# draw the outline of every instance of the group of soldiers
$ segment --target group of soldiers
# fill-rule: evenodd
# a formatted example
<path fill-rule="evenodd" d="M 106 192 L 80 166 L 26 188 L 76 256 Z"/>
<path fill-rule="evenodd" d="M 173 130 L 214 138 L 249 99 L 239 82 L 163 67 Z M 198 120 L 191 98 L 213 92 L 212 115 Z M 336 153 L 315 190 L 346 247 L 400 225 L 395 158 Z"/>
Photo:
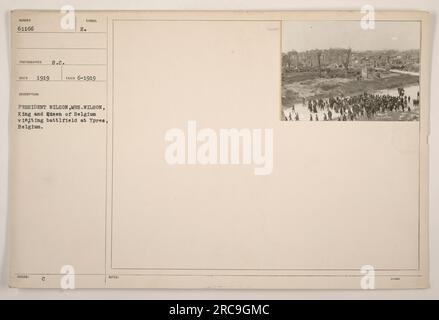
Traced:
<path fill-rule="evenodd" d="M 307 101 L 304 100 L 303 104 L 309 109 L 309 121 L 330 121 L 334 120 L 339 121 L 370 120 L 374 118 L 378 113 L 394 112 L 398 111 L 402 112 L 406 111 L 411 112 L 412 107 L 419 104 L 419 91 L 417 94 L 417 98 L 412 101 L 411 97 L 405 94 L 404 89 L 400 88 L 398 90 L 399 95 L 397 96 L 364 93 L 364 94 L 348 97 L 339 96 L 339 97 L 332 97 L 324 99 L 311 99 Z M 285 116 L 285 121 L 290 121 L 307 120 L 301 118 L 293 105 L 291 112 Z"/>

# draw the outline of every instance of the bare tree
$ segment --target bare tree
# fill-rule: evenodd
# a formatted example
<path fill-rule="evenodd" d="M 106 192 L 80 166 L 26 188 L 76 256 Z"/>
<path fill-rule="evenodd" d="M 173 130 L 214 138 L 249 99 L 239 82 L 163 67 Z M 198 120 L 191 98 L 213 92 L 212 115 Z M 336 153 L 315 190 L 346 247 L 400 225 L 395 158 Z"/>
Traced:
<path fill-rule="evenodd" d="M 289 69 L 290 63 L 289 59 L 289 55 L 284 53 L 282 53 L 282 66 L 284 71 L 288 71 Z"/>
<path fill-rule="evenodd" d="M 350 61 L 352 52 L 351 48 L 350 47 L 347 51 L 345 63 L 344 61 L 344 65 L 346 73 L 348 73 Z"/>
<path fill-rule="evenodd" d="M 317 50 L 316 55 L 317 55 L 317 59 L 319 71 L 319 74 L 321 74 L 321 58 L 322 54 L 321 50 Z"/>

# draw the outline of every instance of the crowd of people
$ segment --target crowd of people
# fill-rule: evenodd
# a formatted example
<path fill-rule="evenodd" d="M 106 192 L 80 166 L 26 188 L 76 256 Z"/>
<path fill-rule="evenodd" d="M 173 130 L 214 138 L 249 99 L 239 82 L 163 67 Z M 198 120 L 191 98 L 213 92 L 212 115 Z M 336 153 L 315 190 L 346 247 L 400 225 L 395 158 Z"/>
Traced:
<path fill-rule="evenodd" d="M 405 94 L 404 89 L 398 88 L 398 96 L 374 94 L 365 93 L 360 95 L 352 96 L 342 96 L 326 98 L 303 100 L 303 106 L 306 106 L 309 112 L 309 119 L 301 119 L 301 115 L 295 110 L 295 106 L 293 105 L 290 113 L 284 115 L 286 121 L 297 121 L 301 120 L 318 121 L 342 121 L 369 120 L 373 119 L 379 113 L 398 112 L 411 112 L 412 108 L 419 104 L 419 91 L 417 94 L 417 99 L 413 99 L 408 95 Z"/>

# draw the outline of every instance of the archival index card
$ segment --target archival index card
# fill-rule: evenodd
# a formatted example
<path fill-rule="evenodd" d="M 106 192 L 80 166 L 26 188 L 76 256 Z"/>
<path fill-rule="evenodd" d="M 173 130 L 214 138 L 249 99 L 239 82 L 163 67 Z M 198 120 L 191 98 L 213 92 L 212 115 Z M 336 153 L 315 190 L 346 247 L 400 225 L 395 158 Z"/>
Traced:
<path fill-rule="evenodd" d="M 427 202 L 430 41 L 430 16 L 422 12 L 376 12 L 368 28 L 362 13 L 350 11 L 208 12 L 85 11 L 71 12 L 18 10 L 11 13 L 11 60 L 10 267 L 10 286 L 26 288 L 90 287 L 115 288 L 428 288 Z"/>

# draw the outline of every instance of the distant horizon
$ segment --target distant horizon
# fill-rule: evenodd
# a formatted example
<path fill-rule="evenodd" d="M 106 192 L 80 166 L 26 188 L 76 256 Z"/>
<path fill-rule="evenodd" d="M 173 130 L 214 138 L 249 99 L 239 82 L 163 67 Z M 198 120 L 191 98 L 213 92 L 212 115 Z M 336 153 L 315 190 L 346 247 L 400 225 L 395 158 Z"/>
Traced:
<path fill-rule="evenodd" d="M 361 28 L 360 21 L 284 21 L 282 24 L 282 50 L 284 53 L 294 50 L 301 52 L 307 51 L 315 49 L 326 50 L 332 48 L 346 49 L 351 48 L 353 52 L 394 50 L 399 51 L 420 50 L 420 22 L 409 21 L 405 22 L 395 21 L 375 21 L 375 29 L 371 30 L 365 30 Z"/>
<path fill-rule="evenodd" d="M 354 50 L 351 48 L 353 53 L 370 52 L 392 51 L 400 52 L 415 51 L 420 51 L 420 49 L 419 48 L 415 49 L 406 49 L 402 50 L 394 49 L 379 49 L 371 50 L 373 49 L 359 50 Z M 288 51 L 282 51 L 282 53 L 286 53 L 285 54 L 292 51 L 295 51 L 299 53 L 307 52 L 315 50 L 322 50 L 320 51 L 329 50 L 346 50 L 350 48 L 333 47 L 329 47 L 331 48 L 320 49 L 322 48 L 318 48 L 308 49 L 303 51 L 295 50 L 297 49 L 292 49 Z"/>

